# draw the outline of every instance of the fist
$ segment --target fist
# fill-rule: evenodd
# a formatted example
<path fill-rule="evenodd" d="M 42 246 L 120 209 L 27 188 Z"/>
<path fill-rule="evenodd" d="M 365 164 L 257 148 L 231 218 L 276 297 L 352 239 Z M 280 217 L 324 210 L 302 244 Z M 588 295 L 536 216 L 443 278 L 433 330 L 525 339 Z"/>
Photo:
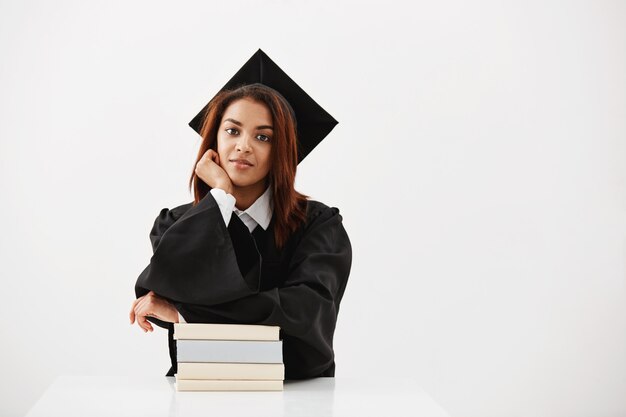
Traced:
<path fill-rule="evenodd" d="M 212 188 L 220 188 L 227 192 L 232 194 L 232 182 L 226 171 L 221 166 L 218 153 L 211 149 L 210 149 L 205 152 L 196 165 L 195 170 L 196 175 L 203 181 Z"/>

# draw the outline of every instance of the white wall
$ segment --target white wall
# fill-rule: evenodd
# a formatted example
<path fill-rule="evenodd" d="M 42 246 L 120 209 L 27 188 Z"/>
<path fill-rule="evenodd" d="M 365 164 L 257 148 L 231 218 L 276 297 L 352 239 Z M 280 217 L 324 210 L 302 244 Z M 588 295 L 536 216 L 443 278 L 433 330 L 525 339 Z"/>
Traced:
<path fill-rule="evenodd" d="M 0 394 L 0 415 L 23 416 L 58 374 L 164 374 L 169 368 L 166 331 L 145 334 L 127 321 L 135 280 L 152 254 L 147 234 L 159 210 L 191 201 L 186 185 L 199 141 L 187 122 L 259 46 L 341 123 L 298 169 L 298 189 L 341 210 L 354 247 L 354 262 L 335 337 L 338 375 L 411 375 L 454 417 L 626 416 L 626 82 L 626 5 L 619 1 L 417 2 L 277 1 L 180 2 L 150 1 L 0 1 L 0 260 L 3 288 L 0 364 L 4 380 Z"/>

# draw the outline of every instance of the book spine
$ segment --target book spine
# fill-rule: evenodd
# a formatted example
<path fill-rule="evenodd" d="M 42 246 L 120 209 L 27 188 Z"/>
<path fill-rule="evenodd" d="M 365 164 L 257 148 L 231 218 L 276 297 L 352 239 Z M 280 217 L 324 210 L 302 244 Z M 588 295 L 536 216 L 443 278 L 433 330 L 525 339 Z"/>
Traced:
<path fill-rule="evenodd" d="M 283 381 L 273 380 L 200 380 L 178 379 L 178 376 L 176 379 L 176 387 L 177 391 L 283 391 Z"/>
<path fill-rule="evenodd" d="M 177 362 L 216 362 L 239 363 L 282 363 L 283 359 L 282 354 L 282 341 L 234 341 L 212 340 L 177 340 Z"/>
<path fill-rule="evenodd" d="M 201 323 L 174 323 L 174 339 L 178 340 L 187 339 L 196 340 L 200 339 L 221 340 L 245 340 L 268 341 L 275 341 L 279 340 L 280 327 L 276 326 L 248 325 L 224 325 Z"/>
<path fill-rule="evenodd" d="M 253 364 L 231 363 L 195 363 L 179 362 L 177 376 L 181 379 L 201 379 L 248 380 L 284 380 L 284 364 Z"/>

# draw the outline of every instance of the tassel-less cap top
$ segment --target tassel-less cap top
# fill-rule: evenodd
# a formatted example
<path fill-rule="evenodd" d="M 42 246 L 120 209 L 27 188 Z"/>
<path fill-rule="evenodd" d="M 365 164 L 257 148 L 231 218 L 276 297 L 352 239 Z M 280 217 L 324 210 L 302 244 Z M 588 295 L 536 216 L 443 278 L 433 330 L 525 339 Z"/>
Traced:
<path fill-rule="evenodd" d="M 275 90 L 284 97 L 293 110 L 296 120 L 298 143 L 298 163 L 302 161 L 330 132 L 339 123 L 318 104 L 301 88 L 272 60 L 260 49 L 259 49 L 219 91 L 232 90 L 244 85 L 260 83 Z M 199 134 L 209 103 L 189 122 L 190 126 Z"/>

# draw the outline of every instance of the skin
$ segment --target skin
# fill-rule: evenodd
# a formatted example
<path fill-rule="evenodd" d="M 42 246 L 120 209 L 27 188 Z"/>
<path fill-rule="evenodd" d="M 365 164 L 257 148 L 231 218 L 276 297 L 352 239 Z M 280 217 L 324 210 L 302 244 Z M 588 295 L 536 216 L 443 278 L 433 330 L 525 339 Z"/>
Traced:
<path fill-rule="evenodd" d="M 233 102 L 224 113 L 217 136 L 217 153 L 212 150 L 208 150 L 196 166 L 196 174 L 212 188 L 220 188 L 233 195 L 236 200 L 236 207 L 241 210 L 247 209 L 266 190 L 266 178 L 270 170 L 271 139 L 273 134 L 271 113 L 265 104 L 245 98 Z M 250 162 L 253 166 L 245 169 L 238 168 L 232 161 L 238 159 L 244 159 Z"/>
<path fill-rule="evenodd" d="M 217 152 L 211 149 L 206 152 L 197 163 L 195 171 L 199 178 L 212 188 L 219 188 L 233 195 L 236 200 L 235 206 L 241 210 L 247 209 L 262 195 L 266 188 L 266 180 L 270 170 L 271 140 L 273 133 L 271 112 L 266 105 L 248 98 L 244 98 L 231 103 L 224 113 L 217 133 Z M 131 326 L 135 321 L 146 332 L 153 332 L 153 326 L 145 317 L 156 317 L 165 322 L 178 323 L 178 312 L 175 307 L 163 298 L 151 292 L 137 299 L 133 302 L 129 316 Z M 244 159 L 253 165 L 242 169 L 232 160 Z"/>

